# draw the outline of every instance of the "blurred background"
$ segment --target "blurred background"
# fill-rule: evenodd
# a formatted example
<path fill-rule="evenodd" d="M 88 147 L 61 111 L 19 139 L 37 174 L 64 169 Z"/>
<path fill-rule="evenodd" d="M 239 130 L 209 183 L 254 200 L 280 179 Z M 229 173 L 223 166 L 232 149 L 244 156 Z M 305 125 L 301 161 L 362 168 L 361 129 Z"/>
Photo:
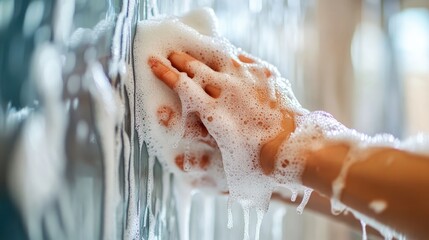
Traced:
<path fill-rule="evenodd" d="M 132 39 L 137 21 L 161 14 L 181 14 L 199 7 L 212 7 L 218 17 L 221 33 L 237 46 L 277 66 L 282 74 L 291 81 L 294 92 L 303 106 L 311 110 L 325 110 L 347 126 L 371 135 L 386 132 L 402 139 L 421 132 L 429 133 L 429 24 L 429 1 L 423 0 L 145 0 L 0 0 L 0 239 L 91 239 L 148 238 L 147 193 L 148 158 L 136 139 L 133 118 L 134 108 L 128 99 L 133 96 L 133 89 L 125 89 L 123 82 L 132 78 Z M 261 239 L 361 239 L 361 233 L 310 211 L 298 216 L 293 207 L 286 209 L 283 205 L 273 204 L 264 221 Z M 241 239 L 242 230 L 226 230 L 225 198 L 207 199 L 197 193 L 191 202 L 190 239 Z M 175 198 L 160 191 L 174 177 L 161 175 L 160 165 L 155 164 L 155 188 L 157 193 L 152 195 L 154 205 L 160 199 L 168 204 L 162 205 L 172 217 L 168 220 L 156 218 L 159 239 L 178 239 Z M 107 95 L 116 100 L 124 116 L 107 131 L 100 127 L 99 112 L 103 105 L 100 95 Z M 196 227 L 202 218 L 214 215 L 216 220 L 207 220 L 214 228 Z M 102 91 L 98 87 L 104 82 L 110 83 L 111 91 Z M 109 139 L 115 146 L 110 153 L 105 139 Z M 117 136 L 113 139 L 105 137 L 106 131 Z M 207 204 L 214 204 L 215 208 L 207 211 Z"/>

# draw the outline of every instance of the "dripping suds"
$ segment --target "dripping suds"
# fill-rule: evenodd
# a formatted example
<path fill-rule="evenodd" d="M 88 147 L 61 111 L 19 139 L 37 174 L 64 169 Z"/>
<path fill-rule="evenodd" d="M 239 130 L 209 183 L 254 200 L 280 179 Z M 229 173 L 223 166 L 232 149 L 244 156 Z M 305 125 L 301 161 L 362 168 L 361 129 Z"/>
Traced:
<path fill-rule="evenodd" d="M 362 240 L 367 240 L 366 224 L 363 220 L 360 220 L 361 225 L 362 229 Z"/>

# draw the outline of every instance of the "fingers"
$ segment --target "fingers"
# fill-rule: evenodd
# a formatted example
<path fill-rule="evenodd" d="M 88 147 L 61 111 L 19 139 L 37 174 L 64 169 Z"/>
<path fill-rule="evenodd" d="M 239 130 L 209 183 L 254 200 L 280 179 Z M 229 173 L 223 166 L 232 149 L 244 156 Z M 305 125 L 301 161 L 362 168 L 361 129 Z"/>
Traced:
<path fill-rule="evenodd" d="M 168 58 L 171 62 L 173 67 L 177 69 L 182 72 L 186 72 L 189 77 L 193 78 L 195 74 L 195 69 L 191 67 L 190 63 L 193 62 L 200 65 L 199 66 L 199 67 L 203 67 L 211 73 L 212 70 L 207 66 L 193 57 L 186 53 L 180 52 L 173 52 Z M 206 84 L 203 88 L 206 93 L 213 98 L 217 98 L 219 97 L 221 93 L 221 89 L 212 84 Z"/>
<path fill-rule="evenodd" d="M 152 71 L 157 77 L 157 78 L 161 80 L 168 86 L 172 89 L 174 88 L 179 80 L 179 74 L 162 63 L 158 60 L 153 57 L 149 59 L 148 63 Z"/>
<path fill-rule="evenodd" d="M 206 70 L 210 69 L 209 70 L 209 74 L 212 70 L 210 68 L 193 57 L 186 53 L 180 52 L 172 52 L 168 57 L 168 59 L 171 63 L 174 68 L 181 72 L 185 72 L 188 76 L 188 77 L 193 78 L 195 74 L 195 67 L 192 67 L 190 63 L 193 62 Z M 154 58 L 152 58 L 148 61 L 151 68 L 155 75 L 173 89 L 176 85 L 179 79 L 178 73 L 171 69 L 166 66 Z M 218 98 L 221 93 L 221 89 L 213 84 L 206 84 L 203 88 L 206 93 L 213 98 Z"/>
<path fill-rule="evenodd" d="M 168 60 L 170 61 L 173 68 L 165 65 L 158 60 L 154 58 L 150 58 L 148 62 L 152 70 L 155 75 L 172 89 L 174 89 L 177 84 L 179 80 L 180 75 L 177 71 L 186 73 L 188 77 L 193 78 L 199 69 L 204 69 L 201 71 L 210 75 L 214 71 L 205 64 L 196 59 L 190 55 L 184 52 L 173 52 L 168 56 Z M 221 94 L 221 90 L 217 84 L 204 83 L 204 81 L 200 82 L 196 82 L 202 87 L 206 94 L 213 98 L 218 98 Z M 238 55 L 238 60 L 242 63 L 251 64 L 256 61 L 242 54 Z M 237 68 L 240 67 L 240 63 L 233 59 L 231 59 L 233 66 Z M 271 72 L 267 69 L 264 69 L 264 73 L 267 78 L 271 76 Z"/>
<path fill-rule="evenodd" d="M 237 61 L 233 58 L 231 58 L 232 65 L 236 68 L 239 68 L 241 66 L 240 61 L 242 63 L 247 63 L 249 64 L 254 63 L 256 62 L 252 59 L 242 54 L 239 54 L 238 57 L 239 62 Z"/>
<path fill-rule="evenodd" d="M 243 54 L 240 54 L 236 57 L 238 57 L 238 60 L 242 63 L 248 64 L 252 64 L 252 65 L 257 62 L 253 59 Z M 263 74 L 264 77 L 268 79 L 269 78 L 273 75 L 272 72 L 266 67 L 264 67 L 260 70 Z M 235 68 L 239 68 L 241 65 L 239 62 L 231 58 L 232 64 Z M 260 66 L 257 67 L 260 68 Z"/>
<path fill-rule="evenodd" d="M 253 63 L 256 62 L 252 59 L 242 54 L 241 53 L 238 57 L 241 62 L 246 63 Z"/>
<path fill-rule="evenodd" d="M 199 67 L 205 68 L 206 69 L 210 69 L 205 64 L 199 61 L 190 55 L 186 53 L 182 52 L 172 52 L 168 57 L 168 58 L 172 64 L 173 68 L 174 67 L 181 72 L 185 72 L 188 76 L 188 77 L 193 78 L 195 74 L 195 70 L 191 65 L 192 62 L 199 65 Z"/>
<path fill-rule="evenodd" d="M 177 167 L 181 170 L 185 172 L 189 171 L 193 169 L 198 170 L 198 169 L 206 171 L 207 169 L 211 163 L 211 159 L 210 155 L 206 154 L 199 155 L 195 154 L 192 154 L 188 156 L 185 156 L 185 154 L 180 154 L 176 156 L 174 160 Z"/>

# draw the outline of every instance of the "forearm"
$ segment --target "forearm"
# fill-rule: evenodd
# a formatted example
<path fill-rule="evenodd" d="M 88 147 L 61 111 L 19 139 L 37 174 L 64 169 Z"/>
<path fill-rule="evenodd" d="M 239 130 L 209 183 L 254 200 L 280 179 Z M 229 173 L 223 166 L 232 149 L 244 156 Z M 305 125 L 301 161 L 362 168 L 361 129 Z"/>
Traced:
<path fill-rule="evenodd" d="M 427 220 L 429 213 L 427 206 L 429 199 L 429 175 L 427 171 L 429 167 L 429 157 L 419 155 L 391 148 L 374 148 L 360 150 L 362 154 L 358 152 L 358 156 L 365 156 L 351 166 L 345 178 L 345 186 L 340 197 L 342 203 L 362 213 L 411 237 L 421 239 L 429 234 Z M 309 153 L 306 163 L 306 167 L 302 176 L 303 184 L 314 189 L 324 195 L 332 197 L 332 183 L 338 176 L 350 150 L 350 145 L 343 143 L 339 143 L 325 146 L 318 150 Z"/>

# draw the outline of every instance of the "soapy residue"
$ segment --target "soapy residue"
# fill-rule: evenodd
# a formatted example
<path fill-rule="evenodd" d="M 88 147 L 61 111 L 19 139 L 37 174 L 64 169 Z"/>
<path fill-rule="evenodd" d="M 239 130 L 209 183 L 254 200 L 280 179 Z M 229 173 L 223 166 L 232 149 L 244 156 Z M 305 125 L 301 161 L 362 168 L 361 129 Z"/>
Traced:
<path fill-rule="evenodd" d="M 304 188 L 295 189 L 299 180 L 302 159 L 294 159 L 299 154 L 295 151 L 283 152 L 291 164 L 277 167 L 272 176 L 268 176 L 259 170 L 258 161 L 261 143 L 270 139 L 281 130 L 282 112 L 270 107 L 255 109 L 257 99 L 250 98 L 241 106 L 228 104 L 228 98 L 244 99 L 252 89 L 247 84 L 252 83 L 261 89 L 268 89 L 270 98 L 266 100 L 267 104 L 279 100 L 284 109 L 301 115 L 308 112 L 300 107 L 291 90 L 289 82 L 281 78 L 275 67 L 255 58 L 256 63 L 242 69 L 237 69 L 231 61 L 240 53 L 245 53 L 231 45 L 228 41 L 218 36 L 215 18 L 211 11 L 203 10 L 194 12 L 180 19 L 176 18 L 146 21 L 139 24 L 134 44 L 134 49 L 136 72 L 136 124 L 141 143 L 146 142 L 151 160 L 155 155 L 167 170 L 175 173 L 178 178 L 194 186 L 213 189 L 219 192 L 228 192 L 232 201 L 237 201 L 242 205 L 245 215 L 245 225 L 248 230 L 248 213 L 251 208 L 256 210 L 261 217 L 267 209 L 272 192 L 280 184 L 295 190 L 304 190 Z M 203 97 L 198 97 L 198 91 L 191 86 L 180 85 L 181 91 L 196 91 L 190 99 L 180 99 L 162 82 L 154 78 L 147 63 L 150 56 L 163 57 L 174 50 L 188 52 L 192 55 L 211 62 L 213 68 L 220 72 L 229 73 L 243 80 L 242 84 L 237 83 L 236 90 L 228 92 L 225 98 L 218 98 L 216 104 Z M 228 75 L 224 74 L 216 79 L 220 84 L 230 80 Z M 311 191 L 306 188 L 306 197 L 298 209 L 302 211 Z M 236 112 L 234 120 L 224 118 L 226 112 Z M 252 118 L 244 115 L 249 108 L 256 113 Z M 212 81 L 195 76 L 194 81 Z M 210 108 L 215 104 L 226 108 Z M 204 126 L 209 126 L 211 131 L 209 135 Z M 270 71 L 268 79 L 264 71 Z M 229 226 L 232 226 L 232 219 L 229 219 Z M 261 81 L 262 76 L 265 81 Z"/>
<path fill-rule="evenodd" d="M 361 225 L 362 229 L 362 240 L 367 240 L 367 237 L 366 224 L 363 220 L 360 220 Z"/>
<path fill-rule="evenodd" d="M 292 202 L 300 192 L 305 196 L 297 209 L 298 213 L 302 212 L 310 196 L 312 190 L 301 185 L 300 178 L 305 160 L 302 153 L 306 149 L 318 149 L 322 140 L 342 141 L 350 143 L 352 147 L 338 177 L 333 184 L 332 211 L 338 214 L 346 208 L 340 201 L 340 197 L 348 170 L 362 155 L 357 158 L 356 153 L 361 148 L 371 146 L 385 146 L 409 149 L 411 140 L 402 144 L 390 135 L 367 136 L 348 129 L 325 112 L 311 112 L 301 107 L 294 96 L 289 82 L 280 76 L 275 67 L 238 49 L 219 35 L 214 14 L 211 10 L 204 9 L 192 12 L 181 18 L 173 17 L 142 21 L 138 25 L 134 45 L 135 81 L 126 84 L 135 84 L 135 113 L 137 130 L 141 146 L 146 142 L 151 166 L 156 156 L 167 171 L 173 172 L 178 180 L 191 186 L 221 192 L 228 192 L 230 197 L 229 206 L 233 201 L 240 203 L 244 211 L 245 230 L 244 239 L 249 239 L 249 210 L 255 209 L 258 216 L 256 233 L 258 233 L 263 214 L 267 210 L 272 192 L 281 187 L 288 189 L 292 192 Z M 220 88 L 227 83 L 233 86 L 233 90 L 224 92 L 222 97 L 214 99 L 202 94 L 199 85 L 181 81 L 177 87 L 177 91 L 186 93 L 187 98 L 180 98 L 166 85 L 152 74 L 148 61 L 151 57 L 159 58 L 165 65 L 170 66 L 166 58 L 172 51 L 185 52 L 208 65 L 211 69 L 195 65 L 197 71 L 192 80 L 199 84 L 209 82 Z M 273 172 L 268 175 L 262 172 L 258 160 L 263 142 L 273 138 L 282 128 L 280 119 L 285 118 L 284 111 L 278 111 L 278 107 L 293 115 L 287 117 L 292 118 L 296 128 L 282 143 L 278 152 Z M 402 238 L 402 236 L 389 228 L 351 209 L 347 209 L 361 220 L 363 229 L 368 224 L 380 230 L 387 238 L 391 236 Z M 262 104 L 248 95 L 255 89 L 265 89 L 268 97 Z M 232 212 L 228 209 L 228 228 L 233 226 Z M 273 107 L 255 107 L 265 103 L 268 105 L 273 102 L 280 104 Z M 253 116 L 247 116 L 245 112 L 253 112 Z M 380 211 L 380 204 L 376 204 L 375 209 Z M 182 73 L 181 78 L 186 78 L 186 74 Z M 232 102 L 227 98 L 238 99 Z M 232 78 L 239 81 L 231 83 Z M 152 185 L 148 184 L 150 193 Z M 236 62 L 242 67 L 237 68 Z M 240 59 L 240 55 L 246 58 Z"/>

